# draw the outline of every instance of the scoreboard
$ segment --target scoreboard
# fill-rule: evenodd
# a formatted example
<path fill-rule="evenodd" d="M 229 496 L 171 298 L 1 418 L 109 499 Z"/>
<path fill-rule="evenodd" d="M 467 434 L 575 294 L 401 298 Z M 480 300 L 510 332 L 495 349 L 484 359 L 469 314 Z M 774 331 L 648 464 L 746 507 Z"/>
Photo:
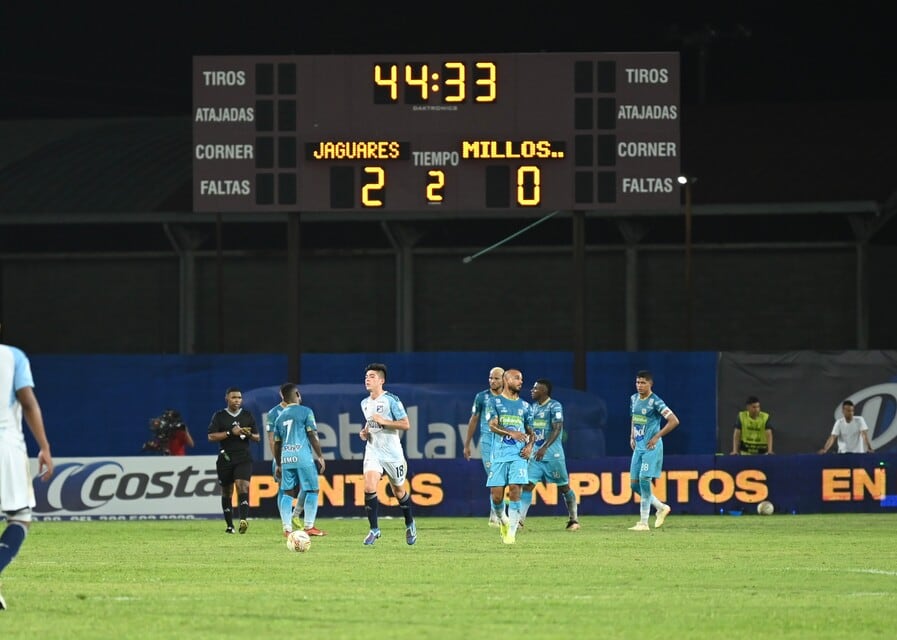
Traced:
<path fill-rule="evenodd" d="M 316 211 L 439 213 L 575 210 L 648 210 L 679 207 L 677 177 L 680 172 L 679 54 L 655 51 L 649 53 L 524 53 L 429 55 L 199 56 L 193 58 L 193 209 L 199 212 Z"/>

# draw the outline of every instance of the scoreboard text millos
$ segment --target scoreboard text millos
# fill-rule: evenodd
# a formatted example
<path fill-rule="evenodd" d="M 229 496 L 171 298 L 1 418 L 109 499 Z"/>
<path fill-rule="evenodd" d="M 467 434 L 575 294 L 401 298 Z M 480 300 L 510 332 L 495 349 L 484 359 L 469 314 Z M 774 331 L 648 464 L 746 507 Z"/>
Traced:
<path fill-rule="evenodd" d="M 648 210 L 679 206 L 679 192 L 675 181 L 680 165 L 679 59 L 676 53 L 531 53 L 511 54 L 316 56 L 200 56 L 193 59 L 193 199 L 195 211 L 342 211 L 399 212 L 456 211 Z"/>

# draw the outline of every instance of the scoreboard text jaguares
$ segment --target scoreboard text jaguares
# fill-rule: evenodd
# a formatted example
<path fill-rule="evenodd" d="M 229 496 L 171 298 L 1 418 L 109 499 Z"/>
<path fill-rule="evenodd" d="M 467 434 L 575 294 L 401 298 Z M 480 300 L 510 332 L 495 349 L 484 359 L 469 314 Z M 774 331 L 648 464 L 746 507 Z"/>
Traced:
<path fill-rule="evenodd" d="M 677 53 L 534 53 L 528 54 L 195 57 L 193 61 L 193 199 L 195 211 L 364 211 L 379 212 L 571 210 L 646 210 L 678 207 L 679 195 L 675 180 L 680 166 L 679 62 Z"/>

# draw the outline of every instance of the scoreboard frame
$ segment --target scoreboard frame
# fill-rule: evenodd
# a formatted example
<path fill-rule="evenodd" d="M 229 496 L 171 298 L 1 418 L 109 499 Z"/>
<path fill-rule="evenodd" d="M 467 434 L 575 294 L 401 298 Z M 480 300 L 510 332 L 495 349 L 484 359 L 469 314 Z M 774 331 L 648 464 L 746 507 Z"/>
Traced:
<path fill-rule="evenodd" d="M 679 208 L 680 138 L 679 54 L 672 52 L 634 53 L 540 53 L 289 56 L 196 56 L 193 60 L 193 209 L 197 212 L 308 212 L 403 215 L 543 213 L 555 210 L 584 211 L 650 211 Z"/>

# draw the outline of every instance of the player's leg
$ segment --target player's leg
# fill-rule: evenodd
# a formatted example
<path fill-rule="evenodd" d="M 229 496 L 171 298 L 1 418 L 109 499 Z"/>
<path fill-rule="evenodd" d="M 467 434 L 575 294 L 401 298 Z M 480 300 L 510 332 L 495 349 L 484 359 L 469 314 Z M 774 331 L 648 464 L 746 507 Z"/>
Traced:
<path fill-rule="evenodd" d="M 304 526 L 303 519 L 304 515 L 305 503 L 307 496 L 307 494 L 301 484 L 296 503 L 292 510 L 292 524 L 294 528 L 300 528 Z"/>
<path fill-rule="evenodd" d="M 316 536 L 323 536 L 327 534 L 315 526 L 315 522 L 318 510 L 318 496 L 319 492 L 318 473 L 316 465 L 313 461 L 310 465 L 305 465 L 299 469 L 298 483 L 303 488 L 299 494 L 300 498 L 303 502 L 303 512 L 304 516 L 303 528 L 309 535 Z"/>
<path fill-rule="evenodd" d="M 239 533 L 244 534 L 248 528 L 249 500 L 249 492 L 252 464 L 250 461 L 245 461 L 234 466 L 234 480 L 237 491 L 239 523 Z"/>
<path fill-rule="evenodd" d="M 298 476 L 294 468 L 288 467 L 281 468 L 281 477 L 280 490 L 278 494 L 278 510 L 282 523 L 282 529 L 286 535 L 294 529 L 291 519 L 293 503 L 293 500 L 297 493 Z"/>
<path fill-rule="evenodd" d="M 372 545 L 381 535 L 379 527 L 378 514 L 378 510 L 379 502 L 377 492 L 378 485 L 383 472 L 383 468 L 379 462 L 372 457 L 368 456 L 367 451 L 363 462 L 364 484 L 364 489 L 365 511 L 369 522 L 370 530 L 364 541 L 364 545 Z"/>
<path fill-rule="evenodd" d="M 636 449 L 633 453 L 630 468 L 630 485 L 633 492 L 639 494 L 641 498 L 640 509 L 640 521 L 629 530 L 640 531 L 645 531 L 649 530 L 648 523 L 648 516 L 650 508 L 650 479 L 646 479 L 647 481 L 649 494 L 647 498 L 643 495 L 643 488 L 641 478 L 643 463 L 642 459 L 646 452 Z"/>
<path fill-rule="evenodd" d="M 7 526 L 0 537 L 0 574 L 11 563 L 18 553 L 23 543 L 28 531 L 31 520 L 31 509 L 28 507 L 15 511 L 6 511 Z"/>
<path fill-rule="evenodd" d="M 528 461 L 523 459 L 519 459 L 510 463 L 509 476 L 509 505 L 508 509 L 509 523 L 509 528 L 507 536 L 506 543 L 512 545 L 515 541 L 521 514 L 521 499 L 522 487 L 528 483 Z"/>
<path fill-rule="evenodd" d="M 488 438 L 486 434 L 481 435 L 480 447 L 480 451 L 485 474 L 488 480 L 491 469 L 491 431 Z M 500 524 L 500 517 L 492 507 L 492 501 L 491 490 L 489 490 L 489 527 L 498 527 Z"/>
<path fill-rule="evenodd" d="M 574 531 L 579 529 L 577 497 L 575 493 L 569 485 L 569 476 L 564 459 L 549 463 L 549 474 L 558 487 L 558 493 L 563 499 L 568 512 L 568 521 L 565 529 Z"/>
<path fill-rule="evenodd" d="M 523 528 L 529 508 L 532 504 L 533 494 L 535 484 L 532 480 L 532 476 L 528 476 L 531 481 L 521 487 L 520 506 L 520 514 L 518 528 Z"/>
<path fill-rule="evenodd" d="M 228 459 L 225 459 L 224 455 L 219 455 L 216 463 L 216 467 L 219 484 L 221 487 L 221 505 L 223 514 L 226 524 L 226 533 L 230 534 L 235 533 L 233 522 L 233 497 L 234 487 L 233 466 Z"/>
<path fill-rule="evenodd" d="M 407 468 L 407 460 L 403 460 L 397 463 L 383 463 L 384 472 L 390 483 L 394 495 L 403 514 L 406 530 L 405 532 L 407 544 L 411 545 L 415 544 L 417 536 L 416 531 L 416 525 L 412 511 L 412 504 L 410 491 L 406 488 Z"/>
<path fill-rule="evenodd" d="M 489 475 L 487 479 L 487 487 L 491 490 L 492 509 L 499 521 L 500 538 L 504 541 L 509 532 L 510 522 L 508 514 L 505 513 L 505 503 L 504 503 L 506 487 L 509 482 L 509 477 L 510 463 L 493 461 Z"/>
<path fill-rule="evenodd" d="M 663 443 L 661 439 L 652 452 L 652 454 L 647 461 L 649 466 L 647 474 L 650 478 L 655 479 L 661 476 L 663 460 Z M 655 528 L 661 527 L 664 523 L 671 510 L 670 506 L 662 502 L 654 495 L 652 490 L 651 499 L 651 504 L 655 509 Z"/>

